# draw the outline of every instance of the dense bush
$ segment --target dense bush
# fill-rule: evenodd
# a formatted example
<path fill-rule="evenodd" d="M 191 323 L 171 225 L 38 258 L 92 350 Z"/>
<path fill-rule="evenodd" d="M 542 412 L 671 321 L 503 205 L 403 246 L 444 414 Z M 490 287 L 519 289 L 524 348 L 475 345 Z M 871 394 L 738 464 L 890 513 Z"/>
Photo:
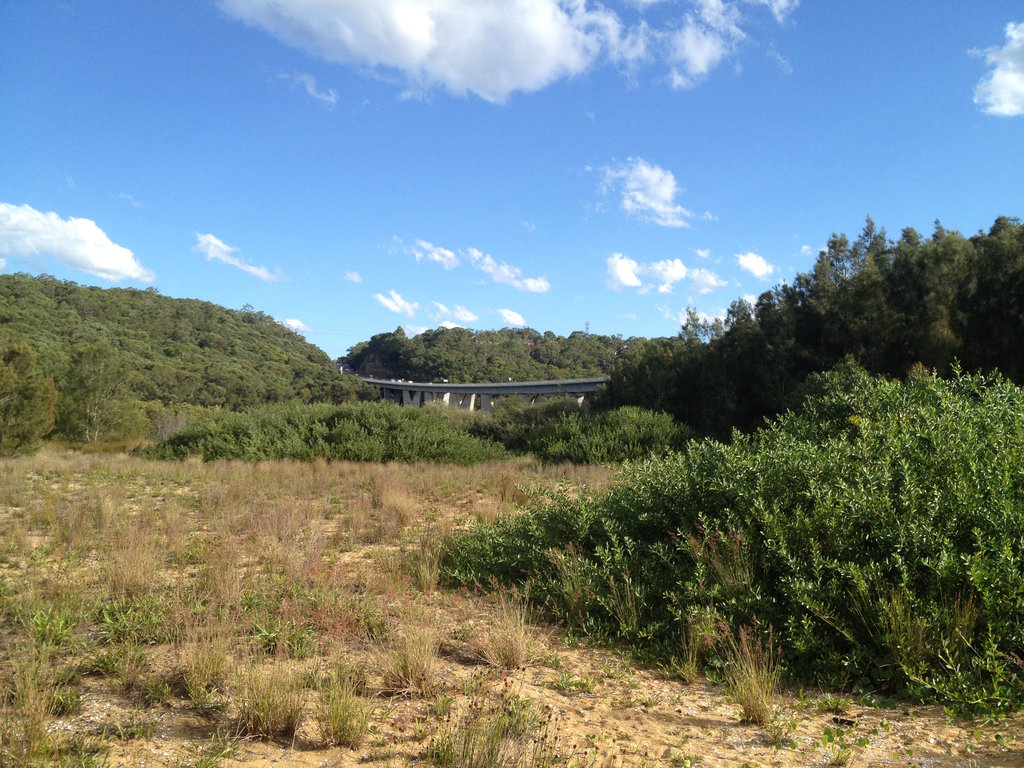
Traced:
<path fill-rule="evenodd" d="M 506 398 L 498 403 L 492 414 L 480 416 L 465 426 L 471 433 L 498 442 L 513 451 L 532 454 L 545 461 L 580 463 L 610 463 L 639 459 L 681 448 L 693 433 L 686 427 L 678 424 L 668 415 L 631 407 L 602 411 L 583 410 L 573 402 L 554 401 L 538 405 L 529 405 L 514 398 Z"/>
<path fill-rule="evenodd" d="M 342 407 L 294 403 L 261 407 L 242 413 L 220 413 L 188 425 L 152 449 L 153 456 L 164 458 L 183 458 L 192 454 L 205 460 L 226 459 L 258 460 L 291 458 L 298 459 L 324 458 L 359 461 L 429 461 L 467 463 L 500 458 L 506 454 L 501 447 L 457 430 L 447 423 L 442 414 L 432 409 L 403 408 L 387 403 L 363 403 Z"/>
<path fill-rule="evenodd" d="M 444 563 L 450 581 L 530 583 L 530 593 L 578 630 L 621 639 L 667 657 L 710 655 L 717 627 L 771 626 L 790 674 L 798 678 L 942 698 L 962 708 L 998 709 L 1024 703 L 1019 659 L 1024 643 L 1024 392 L 1007 382 L 959 374 L 947 382 L 918 371 L 903 384 L 871 377 L 850 364 L 811 379 L 805 404 L 754 435 L 735 435 L 732 443 L 693 442 L 671 457 L 630 465 L 613 491 L 595 500 L 556 496 L 523 515 L 483 525 L 452 540 Z"/>

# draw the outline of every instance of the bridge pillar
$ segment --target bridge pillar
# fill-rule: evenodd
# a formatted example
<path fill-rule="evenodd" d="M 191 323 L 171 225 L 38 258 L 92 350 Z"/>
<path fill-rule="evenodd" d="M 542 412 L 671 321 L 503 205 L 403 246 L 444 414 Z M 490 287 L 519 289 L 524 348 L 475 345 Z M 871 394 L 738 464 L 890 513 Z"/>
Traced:
<path fill-rule="evenodd" d="M 474 393 L 468 393 L 461 396 L 458 403 L 459 408 L 467 410 L 474 410 L 476 403 L 476 399 L 477 395 Z"/>
<path fill-rule="evenodd" d="M 488 394 L 480 394 L 480 410 L 483 412 L 491 412 L 492 406 L 493 397 Z"/>
<path fill-rule="evenodd" d="M 402 405 L 405 406 L 420 405 L 420 392 L 407 390 L 402 390 Z"/>

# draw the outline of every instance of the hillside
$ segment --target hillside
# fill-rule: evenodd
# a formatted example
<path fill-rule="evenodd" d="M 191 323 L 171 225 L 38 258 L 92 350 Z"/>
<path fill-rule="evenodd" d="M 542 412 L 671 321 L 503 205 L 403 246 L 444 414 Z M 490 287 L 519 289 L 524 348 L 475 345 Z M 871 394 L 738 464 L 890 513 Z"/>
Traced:
<path fill-rule="evenodd" d="M 630 346 L 635 340 L 576 331 L 565 337 L 549 332 L 541 333 L 529 328 L 506 328 L 499 330 L 472 331 L 461 327 L 430 330 L 409 338 L 400 326 L 393 332 L 382 333 L 356 345 L 338 361 L 363 375 L 424 381 L 470 382 L 515 380 L 520 381 L 564 379 L 605 374 L 622 351 Z"/>
<path fill-rule="evenodd" d="M 325 353 L 267 315 L 249 308 L 232 310 L 200 300 L 167 298 L 154 289 L 141 290 L 84 286 L 44 276 L 0 274 L 0 343 L 25 342 L 34 350 L 41 373 L 51 378 L 62 395 L 81 383 L 84 366 L 115 372 L 119 395 L 131 399 L 173 405 L 223 406 L 232 409 L 293 399 L 336 402 L 344 398 L 346 386 Z"/>

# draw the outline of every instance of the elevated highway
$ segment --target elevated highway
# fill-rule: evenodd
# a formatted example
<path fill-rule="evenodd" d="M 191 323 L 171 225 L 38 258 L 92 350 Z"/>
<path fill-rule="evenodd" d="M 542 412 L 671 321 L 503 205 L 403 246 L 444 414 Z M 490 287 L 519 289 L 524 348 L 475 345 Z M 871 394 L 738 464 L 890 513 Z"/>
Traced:
<path fill-rule="evenodd" d="M 547 381 L 475 383 L 471 384 L 439 383 L 423 383 L 359 376 L 364 382 L 379 389 L 382 399 L 391 400 L 403 406 L 419 406 L 436 402 L 469 410 L 479 409 L 485 412 L 490 411 L 495 399 L 514 396 L 531 403 L 550 398 L 574 399 L 580 406 L 588 398 L 592 398 L 600 386 L 607 381 L 607 377 L 595 377 Z"/>

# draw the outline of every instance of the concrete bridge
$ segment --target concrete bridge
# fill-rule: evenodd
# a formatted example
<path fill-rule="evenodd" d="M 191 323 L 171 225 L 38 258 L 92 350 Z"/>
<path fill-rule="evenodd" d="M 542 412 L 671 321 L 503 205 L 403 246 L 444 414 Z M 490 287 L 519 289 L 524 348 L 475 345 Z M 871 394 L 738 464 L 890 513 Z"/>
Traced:
<path fill-rule="evenodd" d="M 544 399 L 553 398 L 573 399 L 580 405 L 597 392 L 599 386 L 607 381 L 607 377 L 597 377 L 547 381 L 462 384 L 444 383 L 419 383 L 401 380 L 380 379 L 360 376 L 364 382 L 379 389 L 382 399 L 391 400 L 403 406 L 417 406 L 437 402 L 469 410 L 479 409 L 485 412 L 491 411 L 494 400 L 503 397 L 515 396 L 532 404 Z"/>

